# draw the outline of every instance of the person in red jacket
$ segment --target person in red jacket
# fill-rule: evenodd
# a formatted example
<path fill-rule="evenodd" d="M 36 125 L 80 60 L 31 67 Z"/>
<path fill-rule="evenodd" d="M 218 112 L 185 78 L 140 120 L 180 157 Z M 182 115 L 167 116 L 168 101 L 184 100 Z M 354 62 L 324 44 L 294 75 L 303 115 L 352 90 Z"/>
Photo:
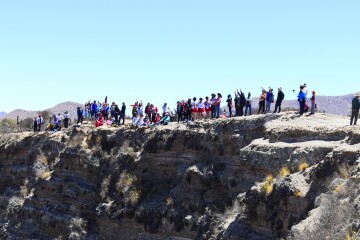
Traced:
<path fill-rule="evenodd" d="M 104 124 L 104 117 L 102 113 L 100 113 L 99 116 L 98 120 L 96 122 L 95 126 L 98 127 L 105 125 Z"/>

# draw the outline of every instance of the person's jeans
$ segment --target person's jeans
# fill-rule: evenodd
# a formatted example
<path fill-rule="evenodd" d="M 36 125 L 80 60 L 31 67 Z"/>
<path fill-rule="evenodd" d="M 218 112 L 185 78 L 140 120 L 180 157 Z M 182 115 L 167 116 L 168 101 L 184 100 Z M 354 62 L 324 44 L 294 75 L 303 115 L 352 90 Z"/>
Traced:
<path fill-rule="evenodd" d="M 247 114 L 247 112 L 249 108 L 249 115 L 251 115 L 251 104 L 247 103 L 246 105 L 245 112 L 245 117 Z"/>
<path fill-rule="evenodd" d="M 314 114 L 315 108 L 315 103 L 311 103 L 311 114 Z"/>
<path fill-rule="evenodd" d="M 270 101 L 266 101 L 266 113 L 269 113 L 270 112 L 271 102 Z"/>
<path fill-rule="evenodd" d="M 211 118 L 215 118 L 216 116 L 216 107 L 212 105 L 211 108 Z"/>
<path fill-rule="evenodd" d="M 359 113 L 359 110 L 352 110 L 351 120 L 350 121 L 350 125 L 352 125 L 353 124 L 353 120 L 354 120 L 354 125 L 356 125 Z"/>
<path fill-rule="evenodd" d="M 259 102 L 259 106 L 258 115 L 260 113 L 264 113 L 265 111 L 265 100 Z"/>
<path fill-rule="evenodd" d="M 219 118 L 220 116 L 220 106 L 215 106 L 216 116 L 216 118 Z"/>

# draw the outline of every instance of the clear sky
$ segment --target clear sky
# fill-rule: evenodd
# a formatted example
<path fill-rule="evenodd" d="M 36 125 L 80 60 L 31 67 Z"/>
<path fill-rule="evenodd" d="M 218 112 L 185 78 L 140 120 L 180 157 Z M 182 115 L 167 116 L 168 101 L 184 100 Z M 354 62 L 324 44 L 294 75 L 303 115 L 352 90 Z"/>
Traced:
<path fill-rule="evenodd" d="M 341 95 L 360 91 L 360 0 L 303 0 L 299 1 L 281 0 L 225 0 L 221 1 L 207 0 L 184 0 L 172 1 L 166 0 L 108 1 L 78 0 L 38 1 L 0 1 L 0 111 L 8 112 L 17 108 L 36 110 L 48 108 L 65 101 L 85 102 L 90 99 L 103 100 L 107 94 L 110 101 L 130 103 L 141 99 L 145 102 L 152 102 L 161 107 L 164 101 L 174 106 L 177 100 L 192 97 L 201 97 L 219 92 L 224 96 L 240 87 L 246 92 L 251 91 L 253 96 L 259 96 L 261 86 L 283 87 L 287 99 L 295 99 L 291 89 L 298 90 L 299 84 L 307 82 L 309 90 L 316 90 L 319 95 Z"/>

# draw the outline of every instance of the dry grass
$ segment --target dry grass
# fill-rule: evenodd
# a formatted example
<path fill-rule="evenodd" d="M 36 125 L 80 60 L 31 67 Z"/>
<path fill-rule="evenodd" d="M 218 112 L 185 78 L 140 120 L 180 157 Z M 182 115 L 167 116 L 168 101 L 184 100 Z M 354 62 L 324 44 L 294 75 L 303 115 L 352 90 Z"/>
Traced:
<path fill-rule="evenodd" d="M 304 197 L 304 195 L 300 190 L 296 190 L 294 193 L 295 196 L 299 198 Z"/>
<path fill-rule="evenodd" d="M 125 202 L 127 202 L 131 204 L 131 206 L 136 206 L 138 203 L 140 199 L 141 195 L 141 191 L 136 189 L 134 190 L 129 191 L 129 193 L 126 199 L 125 198 Z"/>
<path fill-rule="evenodd" d="M 267 176 L 265 180 L 267 182 L 272 183 L 274 180 L 273 176 L 271 174 Z"/>
<path fill-rule="evenodd" d="M 289 171 L 288 167 L 283 167 L 280 171 L 280 175 L 281 177 L 285 177 L 291 174 L 290 169 Z"/>
<path fill-rule="evenodd" d="M 347 229 L 346 234 L 345 240 L 356 240 L 358 239 L 358 235 L 357 232 L 356 232 L 351 229 Z"/>
<path fill-rule="evenodd" d="M 47 181 L 51 179 L 51 176 L 54 171 L 44 171 L 41 176 L 41 180 L 42 179 Z"/>
<path fill-rule="evenodd" d="M 300 163 L 299 166 L 299 171 L 303 171 L 309 167 L 309 163 L 308 165 L 305 161 L 305 163 Z"/>
<path fill-rule="evenodd" d="M 120 177 L 119 182 L 118 180 L 117 186 L 118 190 L 123 193 L 127 192 L 130 188 L 134 186 L 138 180 L 136 176 L 130 173 L 124 172 L 123 172 Z"/>
<path fill-rule="evenodd" d="M 273 189 L 273 184 L 269 182 L 265 182 L 262 186 L 261 188 L 261 192 L 265 195 L 270 195 L 272 193 Z"/>
<path fill-rule="evenodd" d="M 343 165 L 339 167 L 338 170 L 341 175 L 344 179 L 348 179 L 350 176 L 349 172 L 346 166 L 344 165 Z"/>

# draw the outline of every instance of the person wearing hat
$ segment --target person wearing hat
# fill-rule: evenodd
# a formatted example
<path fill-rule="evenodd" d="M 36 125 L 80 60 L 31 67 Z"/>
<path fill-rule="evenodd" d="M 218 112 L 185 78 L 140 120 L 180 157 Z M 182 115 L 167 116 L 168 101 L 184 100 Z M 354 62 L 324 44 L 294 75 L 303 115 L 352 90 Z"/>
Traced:
<path fill-rule="evenodd" d="M 282 87 L 280 87 L 279 86 L 278 91 L 277 97 L 275 105 L 275 109 L 273 113 L 278 113 L 276 112 L 280 113 L 281 111 L 281 107 L 282 101 L 283 101 L 285 96 L 282 90 Z"/>
<path fill-rule="evenodd" d="M 231 94 L 228 94 L 226 102 L 227 102 L 227 104 L 229 111 L 229 117 L 232 117 L 232 99 Z"/>
<path fill-rule="evenodd" d="M 353 99 L 352 102 L 352 112 L 350 121 L 350 125 L 356 125 L 359 113 L 360 104 L 359 100 L 360 94 L 355 94 Z"/>
<path fill-rule="evenodd" d="M 68 128 L 69 121 L 70 117 L 70 115 L 67 110 L 66 112 L 65 110 L 64 115 L 64 127 L 67 128 Z"/>

